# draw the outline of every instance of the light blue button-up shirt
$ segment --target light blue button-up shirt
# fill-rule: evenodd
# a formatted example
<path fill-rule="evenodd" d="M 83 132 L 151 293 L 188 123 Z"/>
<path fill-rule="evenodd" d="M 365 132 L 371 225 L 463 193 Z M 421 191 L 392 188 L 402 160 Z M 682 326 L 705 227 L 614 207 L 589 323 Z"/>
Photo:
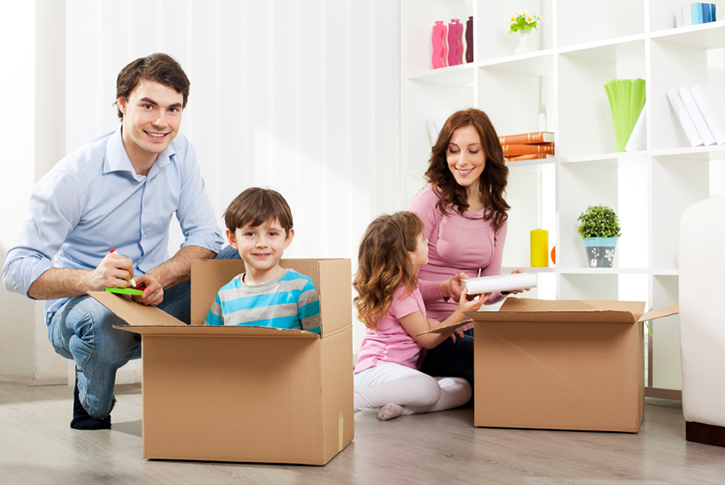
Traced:
<path fill-rule="evenodd" d="M 26 294 L 34 281 L 50 267 L 94 270 L 112 248 L 134 262 L 134 273 L 143 274 L 169 259 L 167 248 L 171 218 L 175 213 L 185 237 L 183 246 L 200 246 L 218 253 L 223 240 L 204 186 L 193 148 L 181 133 L 158 157 L 147 176 L 137 175 L 124 148 L 120 128 L 115 131 L 97 138 L 64 158 L 33 187 L 29 212 L 14 246 L 9 250 L 2 274 L 4 285 L 8 290 Z M 46 301 L 46 317 L 56 311 L 68 298 Z"/>

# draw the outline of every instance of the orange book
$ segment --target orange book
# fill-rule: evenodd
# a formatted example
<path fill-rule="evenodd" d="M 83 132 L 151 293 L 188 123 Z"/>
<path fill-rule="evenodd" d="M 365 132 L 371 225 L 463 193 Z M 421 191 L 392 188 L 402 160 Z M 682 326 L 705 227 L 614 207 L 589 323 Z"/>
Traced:
<path fill-rule="evenodd" d="M 503 145 L 508 144 L 529 144 L 552 143 L 554 142 L 554 133 L 552 132 L 540 131 L 542 132 L 535 132 L 513 135 L 499 136 L 500 143 Z"/>
<path fill-rule="evenodd" d="M 543 143 L 541 144 L 508 144 L 502 145 L 504 157 L 513 157 L 522 155 L 537 154 L 554 154 L 554 143 Z"/>
<path fill-rule="evenodd" d="M 551 154 L 528 154 L 524 155 L 509 157 L 504 157 L 504 162 L 513 162 L 526 160 L 545 159 L 552 158 L 555 156 Z"/>

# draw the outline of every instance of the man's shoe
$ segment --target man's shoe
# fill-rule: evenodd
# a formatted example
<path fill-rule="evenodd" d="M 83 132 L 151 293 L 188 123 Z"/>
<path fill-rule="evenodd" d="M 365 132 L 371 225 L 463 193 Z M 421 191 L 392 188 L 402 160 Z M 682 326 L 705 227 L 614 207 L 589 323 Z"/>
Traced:
<path fill-rule="evenodd" d="M 77 377 L 76 376 L 74 392 L 73 418 L 69 426 L 74 429 L 90 430 L 107 429 L 111 429 L 111 422 L 110 415 L 101 419 L 95 418 L 88 414 L 80 402 Z"/>

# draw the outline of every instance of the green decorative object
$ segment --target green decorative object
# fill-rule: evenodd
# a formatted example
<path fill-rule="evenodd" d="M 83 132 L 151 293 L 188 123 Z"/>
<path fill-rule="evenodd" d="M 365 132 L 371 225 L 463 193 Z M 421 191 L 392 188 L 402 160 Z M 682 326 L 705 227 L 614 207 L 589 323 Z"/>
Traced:
<path fill-rule="evenodd" d="M 621 230 L 617 215 L 610 207 L 599 205 L 591 206 L 576 219 L 581 223 L 577 230 L 578 234 L 583 238 L 589 267 L 612 268 L 617 238 L 621 236 Z"/>
<path fill-rule="evenodd" d="M 122 288 L 114 287 L 112 288 L 106 288 L 105 291 L 108 292 L 120 294 L 141 295 L 143 294 L 143 290 L 136 289 L 132 288 Z"/>
<path fill-rule="evenodd" d="M 645 80 L 639 79 L 616 79 L 606 82 L 604 86 L 606 91 L 610 106 L 613 121 L 616 145 L 617 152 L 623 152 L 646 101 L 645 88 Z"/>

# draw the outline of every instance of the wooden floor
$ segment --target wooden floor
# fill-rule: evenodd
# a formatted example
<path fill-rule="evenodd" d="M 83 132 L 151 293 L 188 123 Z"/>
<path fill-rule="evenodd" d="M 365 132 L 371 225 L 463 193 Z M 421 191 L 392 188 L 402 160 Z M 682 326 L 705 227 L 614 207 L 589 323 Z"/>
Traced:
<path fill-rule="evenodd" d="M 371 412 L 356 415 L 356 439 L 325 467 L 215 463 L 147 461 L 142 459 L 140 385 L 118 386 L 112 429 L 103 431 L 74 431 L 69 428 L 72 403 L 72 391 L 66 386 L 31 387 L 25 384 L 0 382 L 0 484 L 218 484 L 235 483 L 306 484 L 385 484 L 408 483 L 421 484 L 476 483 L 559 484 L 704 483 L 721 484 L 725 482 L 725 449 L 685 441 L 682 411 L 678 402 L 648 399 L 644 421 L 639 434 L 521 430 L 474 428 L 472 408 L 400 418 L 380 423 Z"/>

